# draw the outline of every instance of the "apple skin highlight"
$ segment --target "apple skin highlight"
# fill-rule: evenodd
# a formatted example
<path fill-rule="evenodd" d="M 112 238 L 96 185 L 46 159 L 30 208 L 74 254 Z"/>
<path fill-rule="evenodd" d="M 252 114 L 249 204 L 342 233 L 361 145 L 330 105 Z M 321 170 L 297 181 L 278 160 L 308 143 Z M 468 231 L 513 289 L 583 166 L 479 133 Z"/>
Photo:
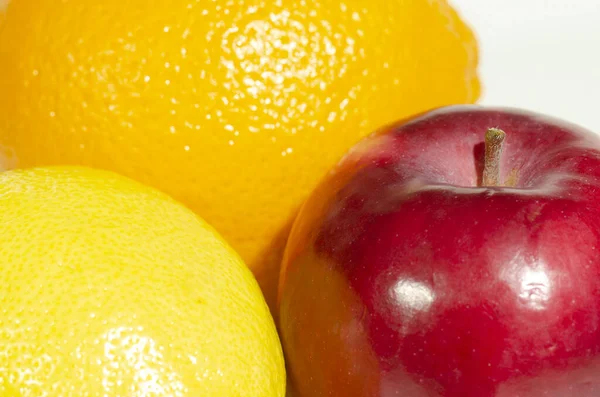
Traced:
<path fill-rule="evenodd" d="M 360 142 L 323 181 L 302 208 L 290 236 L 283 263 L 278 300 L 281 337 L 298 397 L 341 396 L 366 397 L 404 396 L 409 397 L 592 397 L 600 395 L 600 137 L 578 126 L 543 115 L 512 109 L 454 105 L 387 127 Z M 487 186 L 482 182 L 485 165 L 485 133 L 492 127 L 506 132 L 499 161 L 497 185 Z"/>

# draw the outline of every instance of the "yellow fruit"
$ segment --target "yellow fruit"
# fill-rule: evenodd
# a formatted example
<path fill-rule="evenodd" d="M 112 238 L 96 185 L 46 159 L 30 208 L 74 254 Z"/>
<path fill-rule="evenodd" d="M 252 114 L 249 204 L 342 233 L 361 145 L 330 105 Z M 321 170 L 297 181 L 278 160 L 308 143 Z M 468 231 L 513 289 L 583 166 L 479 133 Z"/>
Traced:
<path fill-rule="evenodd" d="M 238 252 L 255 273 L 270 303 L 274 300 L 280 255 L 289 223 L 299 205 L 323 175 L 358 139 L 389 122 L 441 105 L 475 102 L 479 95 L 476 42 L 472 34 L 445 0 L 235 0 L 161 0 L 150 2 L 143 0 L 11 0 L 0 25 L 0 167 L 8 168 L 54 164 L 78 164 L 110 169 L 161 189 L 193 209 L 217 229 Z"/>
<path fill-rule="evenodd" d="M 282 397 L 286 389 L 282 355 L 274 324 L 256 281 L 237 255 L 212 228 L 187 209 L 161 193 L 109 172 L 66 167 L 0 172 L 0 255 L 1 259 L 0 308 L 0 396 L 39 397 L 132 397 L 229 396 Z"/>

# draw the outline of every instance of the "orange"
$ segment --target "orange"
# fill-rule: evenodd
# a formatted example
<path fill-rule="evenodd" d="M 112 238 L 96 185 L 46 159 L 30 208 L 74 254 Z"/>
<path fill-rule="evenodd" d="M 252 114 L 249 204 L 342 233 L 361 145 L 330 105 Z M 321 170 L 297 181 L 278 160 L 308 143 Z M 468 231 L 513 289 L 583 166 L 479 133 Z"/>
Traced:
<path fill-rule="evenodd" d="M 212 224 L 243 257 L 257 277 L 270 303 L 274 302 L 279 262 L 288 227 L 296 209 L 326 171 L 359 139 L 388 122 L 435 107 L 476 101 L 480 92 L 477 74 L 477 47 L 474 35 L 445 0 L 228 0 L 101 0 L 16 0 L 9 2 L 0 24 L 0 168 L 61 164 L 78 164 L 113 170 L 163 190 L 191 208 Z"/>
<path fill-rule="evenodd" d="M 239 257 L 210 226 L 191 211 L 160 192 L 109 172 L 76 167 L 50 167 L 0 173 L 0 255 L 2 259 L 0 290 L 0 397 L 68 397 L 97 396 L 126 397 L 284 397 L 286 384 L 283 356 L 274 322 L 255 278 Z"/>

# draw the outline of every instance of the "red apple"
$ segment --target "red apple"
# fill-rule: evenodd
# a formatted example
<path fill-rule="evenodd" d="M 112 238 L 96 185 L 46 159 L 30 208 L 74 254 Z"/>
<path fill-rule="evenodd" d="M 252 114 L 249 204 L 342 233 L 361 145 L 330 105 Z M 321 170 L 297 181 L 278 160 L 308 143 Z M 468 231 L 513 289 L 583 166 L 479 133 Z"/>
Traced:
<path fill-rule="evenodd" d="M 298 397 L 542 397 L 600 397 L 600 137 L 574 125 L 538 114 L 509 109 L 460 106 L 441 109 L 387 128 L 362 141 L 335 168 L 305 204 L 296 221 L 286 249 L 279 293 L 280 332 Z"/>

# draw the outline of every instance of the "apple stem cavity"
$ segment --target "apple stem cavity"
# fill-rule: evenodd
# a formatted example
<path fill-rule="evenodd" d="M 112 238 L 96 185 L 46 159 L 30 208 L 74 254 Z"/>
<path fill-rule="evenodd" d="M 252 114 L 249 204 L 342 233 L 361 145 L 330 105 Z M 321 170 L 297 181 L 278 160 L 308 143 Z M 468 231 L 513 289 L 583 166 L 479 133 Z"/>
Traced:
<path fill-rule="evenodd" d="M 500 167 L 502 150 L 506 134 L 503 130 L 495 128 L 489 128 L 485 135 L 485 149 L 484 166 L 482 178 L 482 185 L 490 187 L 499 186 L 500 176 Z"/>

